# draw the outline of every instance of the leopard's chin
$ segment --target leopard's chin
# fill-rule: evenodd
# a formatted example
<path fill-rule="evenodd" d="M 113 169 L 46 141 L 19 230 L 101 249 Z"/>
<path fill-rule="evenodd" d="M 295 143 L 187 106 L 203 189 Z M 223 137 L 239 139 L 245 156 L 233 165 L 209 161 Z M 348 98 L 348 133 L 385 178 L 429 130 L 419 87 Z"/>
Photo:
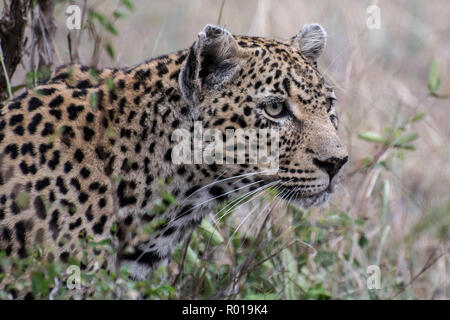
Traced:
<path fill-rule="evenodd" d="M 330 197 L 330 193 L 327 189 L 323 191 L 313 195 L 307 196 L 300 196 L 287 200 L 290 202 L 305 209 L 315 206 L 319 206 L 324 204 L 328 201 Z"/>
<path fill-rule="evenodd" d="M 288 202 L 301 207 L 305 209 L 309 208 L 313 206 L 319 206 L 325 204 L 329 199 L 331 194 L 336 190 L 336 186 L 331 184 L 327 186 L 329 187 L 319 189 L 316 193 L 312 193 L 311 190 L 307 189 L 306 190 L 298 187 L 289 188 L 285 187 L 282 191 L 278 190 L 277 196 L 287 201 Z"/>

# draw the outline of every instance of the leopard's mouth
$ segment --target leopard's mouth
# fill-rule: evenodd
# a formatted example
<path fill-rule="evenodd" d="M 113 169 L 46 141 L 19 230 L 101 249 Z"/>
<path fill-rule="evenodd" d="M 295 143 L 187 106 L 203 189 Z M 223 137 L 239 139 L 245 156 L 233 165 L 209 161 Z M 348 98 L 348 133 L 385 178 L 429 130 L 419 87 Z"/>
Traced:
<path fill-rule="evenodd" d="M 294 184 L 288 185 L 283 183 L 273 188 L 277 190 L 276 195 L 281 198 L 289 202 L 304 208 L 308 208 L 314 206 L 319 206 L 326 203 L 329 199 L 331 194 L 335 192 L 340 182 L 338 179 L 333 179 L 332 181 L 325 184 L 316 183 L 316 185 L 298 185 Z M 267 175 L 264 179 L 265 183 L 270 183 L 276 181 L 276 177 L 267 177 Z"/>
<path fill-rule="evenodd" d="M 330 183 L 327 185 L 322 186 L 317 190 L 313 190 L 307 188 L 296 186 L 292 186 L 280 188 L 277 195 L 283 199 L 294 204 L 302 207 L 306 209 L 312 206 L 319 206 L 325 203 L 329 200 L 331 194 L 335 191 L 337 187 L 336 183 Z"/>
<path fill-rule="evenodd" d="M 310 195 L 305 195 L 300 192 L 286 193 L 280 193 L 280 197 L 294 204 L 302 207 L 306 209 L 312 206 L 318 206 L 323 204 L 327 202 L 330 196 L 331 192 L 327 189 L 320 192 Z"/>

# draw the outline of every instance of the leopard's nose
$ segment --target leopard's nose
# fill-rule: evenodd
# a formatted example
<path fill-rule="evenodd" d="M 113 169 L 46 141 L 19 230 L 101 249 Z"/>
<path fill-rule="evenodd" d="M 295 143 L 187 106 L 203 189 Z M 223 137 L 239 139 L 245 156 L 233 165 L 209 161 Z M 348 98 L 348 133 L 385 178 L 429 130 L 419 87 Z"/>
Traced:
<path fill-rule="evenodd" d="M 313 163 L 319 168 L 324 171 L 329 175 L 330 182 L 333 178 L 339 171 L 348 160 L 348 155 L 343 158 L 331 157 L 323 161 L 316 158 L 313 159 Z"/>

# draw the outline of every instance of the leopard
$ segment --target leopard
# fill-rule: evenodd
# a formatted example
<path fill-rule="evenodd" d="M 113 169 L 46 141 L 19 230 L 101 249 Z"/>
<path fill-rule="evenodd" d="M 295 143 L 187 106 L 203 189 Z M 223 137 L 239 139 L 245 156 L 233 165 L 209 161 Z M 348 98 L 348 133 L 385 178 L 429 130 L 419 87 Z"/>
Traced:
<path fill-rule="evenodd" d="M 41 247 L 40 255 L 48 262 L 78 261 L 82 270 L 95 271 L 100 267 L 114 272 L 126 264 L 135 279 L 146 279 L 154 269 L 170 260 L 175 247 L 200 225 L 205 216 L 220 203 L 244 195 L 256 195 L 269 188 L 276 190 L 277 197 L 305 208 L 325 204 L 340 184 L 349 157 L 346 148 L 338 134 L 338 120 L 335 91 L 318 68 L 318 60 L 325 48 L 327 35 L 321 24 L 304 24 L 300 32 L 287 41 L 274 40 L 255 36 L 238 36 L 219 26 L 206 25 L 189 48 L 154 58 L 132 67 L 95 69 L 80 65 L 64 66 L 56 70 L 48 82 L 28 90 L 0 108 L 0 249 L 9 257 L 26 257 Z M 277 145 L 276 168 L 268 167 L 264 161 L 250 161 L 250 149 L 243 149 L 243 161 L 237 161 L 236 155 L 223 161 L 227 152 L 219 153 L 215 161 L 190 161 L 193 157 L 179 157 L 180 137 L 192 142 L 199 130 L 219 132 L 218 138 L 225 138 L 229 130 L 253 131 L 272 130 L 277 132 L 276 139 L 262 139 L 268 148 Z M 0 291 L 5 290 L 15 279 L 8 275 L 0 283 Z M 87 244 L 106 241 L 112 251 Z M 14 296 L 23 297 L 31 294 L 15 292 Z"/>

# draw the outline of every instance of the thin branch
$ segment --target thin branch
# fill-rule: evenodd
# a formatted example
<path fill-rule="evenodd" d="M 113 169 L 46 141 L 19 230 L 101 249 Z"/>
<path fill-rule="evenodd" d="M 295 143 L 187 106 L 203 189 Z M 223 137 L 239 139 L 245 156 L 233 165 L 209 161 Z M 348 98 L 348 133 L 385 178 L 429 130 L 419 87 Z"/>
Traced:
<path fill-rule="evenodd" d="M 378 162 L 385 153 L 389 150 L 390 146 L 388 145 L 383 145 L 383 146 L 377 153 L 372 160 L 369 165 L 364 166 L 364 169 L 372 169 Z M 363 165 L 362 164 L 360 165 L 352 171 L 347 174 L 347 177 L 350 178 L 363 169 Z"/>
<path fill-rule="evenodd" d="M 280 254 L 281 252 L 282 251 L 288 248 L 298 241 L 296 240 L 294 240 L 290 242 L 290 243 L 276 251 L 272 254 L 267 257 L 266 257 L 252 265 L 252 267 L 248 269 L 248 272 L 246 273 L 250 273 L 260 265 L 267 261 L 268 261 Z"/>
<path fill-rule="evenodd" d="M 440 94 L 436 92 L 432 91 L 430 91 L 430 95 L 433 97 L 440 99 L 448 99 L 450 98 L 450 94 Z"/>
<path fill-rule="evenodd" d="M 12 78 L 18 65 L 20 64 L 23 55 L 24 39 L 24 31 L 28 21 L 28 14 L 31 1 L 27 0 L 13 0 L 9 5 L 5 5 L 0 19 L 0 43 L 2 47 L 2 69 L 0 72 L 0 78 L 5 78 L 7 81 L 0 81 L 0 99 L 7 98 L 7 95 L 11 93 L 11 84 L 9 81 L 9 90 L 8 87 L 8 80 Z"/>
<path fill-rule="evenodd" d="M 74 60 L 72 41 L 71 33 L 68 33 L 67 36 L 67 42 L 69 54 L 70 64 L 74 64 L 75 63 Z"/>
<path fill-rule="evenodd" d="M 6 85 L 9 99 L 10 98 L 12 98 L 12 92 L 11 88 L 10 81 L 7 70 L 5 64 L 3 52 L 1 44 L 1 41 L 0 44 L 0 59 L 2 67 L 4 77 L 6 81 Z"/>
<path fill-rule="evenodd" d="M 179 279 L 181 273 L 183 272 L 185 260 L 187 252 L 190 242 L 192 236 L 192 232 L 191 232 L 186 239 L 183 244 L 181 255 L 181 260 L 178 266 L 178 272 L 175 278 L 172 283 L 172 287 L 176 287 L 175 286 Z"/>
<path fill-rule="evenodd" d="M 222 0 L 221 2 L 221 6 L 219 12 L 218 20 L 217 21 L 217 25 L 220 26 L 222 18 L 223 11 L 225 2 L 225 0 Z"/>
<path fill-rule="evenodd" d="M 256 247 L 253 251 L 244 261 L 234 273 L 231 277 L 231 282 L 227 284 L 221 289 L 216 293 L 213 299 L 220 299 L 224 297 L 222 296 L 230 297 L 236 294 L 239 290 L 239 283 L 241 278 L 244 274 L 248 274 L 248 270 L 251 265 L 251 263 L 255 258 L 259 251 L 259 249 L 265 246 L 265 242 L 262 241 L 263 232 L 268 222 L 274 208 L 271 208 L 262 223 L 255 239 Z"/>
<path fill-rule="evenodd" d="M 403 292 L 410 286 L 422 275 L 428 270 L 442 257 L 448 253 L 446 252 L 442 253 L 436 257 L 435 256 L 437 249 L 435 249 L 431 254 L 427 261 L 420 271 L 405 285 L 396 293 L 387 300 L 393 300 Z"/>
<path fill-rule="evenodd" d="M 192 295 L 191 294 L 191 299 L 195 299 L 195 298 L 199 293 L 202 285 L 206 277 L 206 275 L 208 270 L 209 269 L 205 268 L 204 269 L 196 287 Z"/>

